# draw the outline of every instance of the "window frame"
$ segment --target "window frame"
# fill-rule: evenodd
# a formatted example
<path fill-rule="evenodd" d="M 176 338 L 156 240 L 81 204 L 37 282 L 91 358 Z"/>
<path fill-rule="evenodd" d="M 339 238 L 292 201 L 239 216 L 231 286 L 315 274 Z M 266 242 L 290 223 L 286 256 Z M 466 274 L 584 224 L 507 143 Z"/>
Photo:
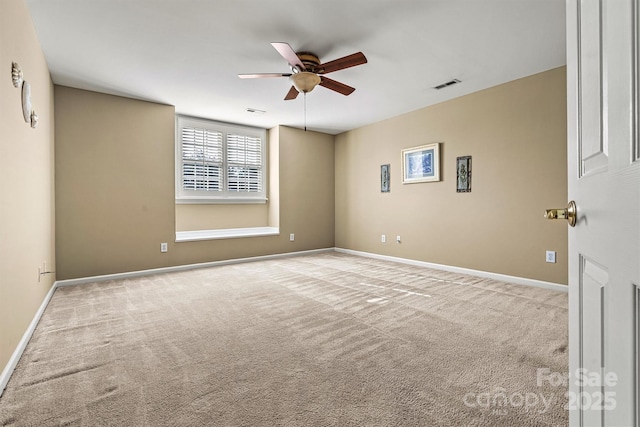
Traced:
<path fill-rule="evenodd" d="M 242 125 L 227 123 L 206 119 L 182 115 L 176 115 L 175 156 L 175 204 L 222 204 L 226 203 L 245 204 L 258 204 L 267 202 L 267 165 L 267 154 L 266 129 Z M 223 158 L 221 163 L 223 186 L 221 191 L 211 192 L 196 190 L 184 190 L 183 185 L 182 131 L 183 127 L 204 129 L 222 133 L 222 154 Z M 230 134 L 259 138 L 261 142 L 261 177 L 262 187 L 260 192 L 240 192 L 228 190 L 228 170 L 227 137 Z"/>

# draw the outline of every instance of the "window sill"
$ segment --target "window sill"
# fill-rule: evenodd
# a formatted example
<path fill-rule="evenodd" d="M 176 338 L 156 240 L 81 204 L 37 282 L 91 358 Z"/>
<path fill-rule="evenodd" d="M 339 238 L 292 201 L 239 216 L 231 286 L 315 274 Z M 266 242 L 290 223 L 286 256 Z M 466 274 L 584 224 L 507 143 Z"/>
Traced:
<path fill-rule="evenodd" d="M 237 238 L 273 236 L 280 234 L 278 227 L 251 227 L 247 228 L 236 228 L 224 229 L 208 230 L 180 231 L 176 232 L 176 242 L 182 242 L 208 240 L 213 240 Z"/>

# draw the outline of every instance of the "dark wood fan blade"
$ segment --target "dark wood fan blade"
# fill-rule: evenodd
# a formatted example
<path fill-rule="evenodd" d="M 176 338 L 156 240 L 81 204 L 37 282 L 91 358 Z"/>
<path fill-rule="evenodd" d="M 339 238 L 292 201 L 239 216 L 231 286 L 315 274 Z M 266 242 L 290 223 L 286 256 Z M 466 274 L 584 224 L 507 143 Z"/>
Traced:
<path fill-rule="evenodd" d="M 305 70 L 305 67 L 300 59 L 295 52 L 288 43 L 282 42 L 271 42 L 272 45 L 278 52 L 292 67 L 296 67 L 301 70 Z"/>
<path fill-rule="evenodd" d="M 324 87 L 342 94 L 346 96 L 351 94 L 356 89 L 352 87 L 339 82 L 328 78 L 321 75 L 321 81 L 319 84 Z"/>
<path fill-rule="evenodd" d="M 285 97 L 284 100 L 290 100 L 294 99 L 298 96 L 299 92 L 297 90 L 293 85 Z"/>
<path fill-rule="evenodd" d="M 367 59 L 362 52 L 358 52 L 320 65 L 318 68 L 318 74 L 325 74 L 367 63 Z"/>
<path fill-rule="evenodd" d="M 292 73 L 258 73 L 256 74 L 238 74 L 238 77 L 242 79 L 257 78 L 262 78 L 283 77 L 290 77 Z"/>

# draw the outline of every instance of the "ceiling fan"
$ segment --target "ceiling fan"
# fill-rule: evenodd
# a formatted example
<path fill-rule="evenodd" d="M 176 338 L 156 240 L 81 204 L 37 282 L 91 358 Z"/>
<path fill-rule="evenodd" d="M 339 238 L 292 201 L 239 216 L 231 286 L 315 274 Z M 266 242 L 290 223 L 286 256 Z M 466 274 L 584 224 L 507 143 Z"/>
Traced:
<path fill-rule="evenodd" d="M 306 93 L 311 91 L 318 85 L 345 95 L 351 94 L 355 88 L 331 79 L 325 76 L 325 74 L 367 63 L 367 59 L 361 51 L 335 60 L 324 63 L 320 63 L 318 56 L 313 53 L 307 52 L 295 52 L 288 43 L 280 42 L 273 42 L 271 44 L 289 64 L 291 69 L 291 73 L 270 73 L 248 74 L 239 74 L 239 78 L 259 78 L 282 77 L 289 77 L 293 85 L 285 97 L 284 100 L 291 100 L 296 98 L 300 92 Z"/>

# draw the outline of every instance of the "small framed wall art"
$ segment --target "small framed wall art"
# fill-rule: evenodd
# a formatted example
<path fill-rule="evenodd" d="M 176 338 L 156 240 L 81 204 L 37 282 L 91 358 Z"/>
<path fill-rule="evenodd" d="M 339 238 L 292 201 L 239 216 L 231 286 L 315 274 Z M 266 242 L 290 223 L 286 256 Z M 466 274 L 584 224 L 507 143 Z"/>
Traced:
<path fill-rule="evenodd" d="M 461 157 L 457 157 L 456 163 L 457 179 L 457 185 L 456 192 L 471 192 L 471 156 L 463 156 Z"/>
<path fill-rule="evenodd" d="M 381 191 L 382 193 L 386 193 L 390 192 L 390 164 L 384 164 L 379 168 L 381 169 L 380 173 L 381 177 Z"/>
<path fill-rule="evenodd" d="M 439 154 L 439 142 L 427 145 L 404 149 L 402 151 L 402 160 L 403 176 L 402 180 L 403 184 L 425 182 L 440 181 Z"/>

